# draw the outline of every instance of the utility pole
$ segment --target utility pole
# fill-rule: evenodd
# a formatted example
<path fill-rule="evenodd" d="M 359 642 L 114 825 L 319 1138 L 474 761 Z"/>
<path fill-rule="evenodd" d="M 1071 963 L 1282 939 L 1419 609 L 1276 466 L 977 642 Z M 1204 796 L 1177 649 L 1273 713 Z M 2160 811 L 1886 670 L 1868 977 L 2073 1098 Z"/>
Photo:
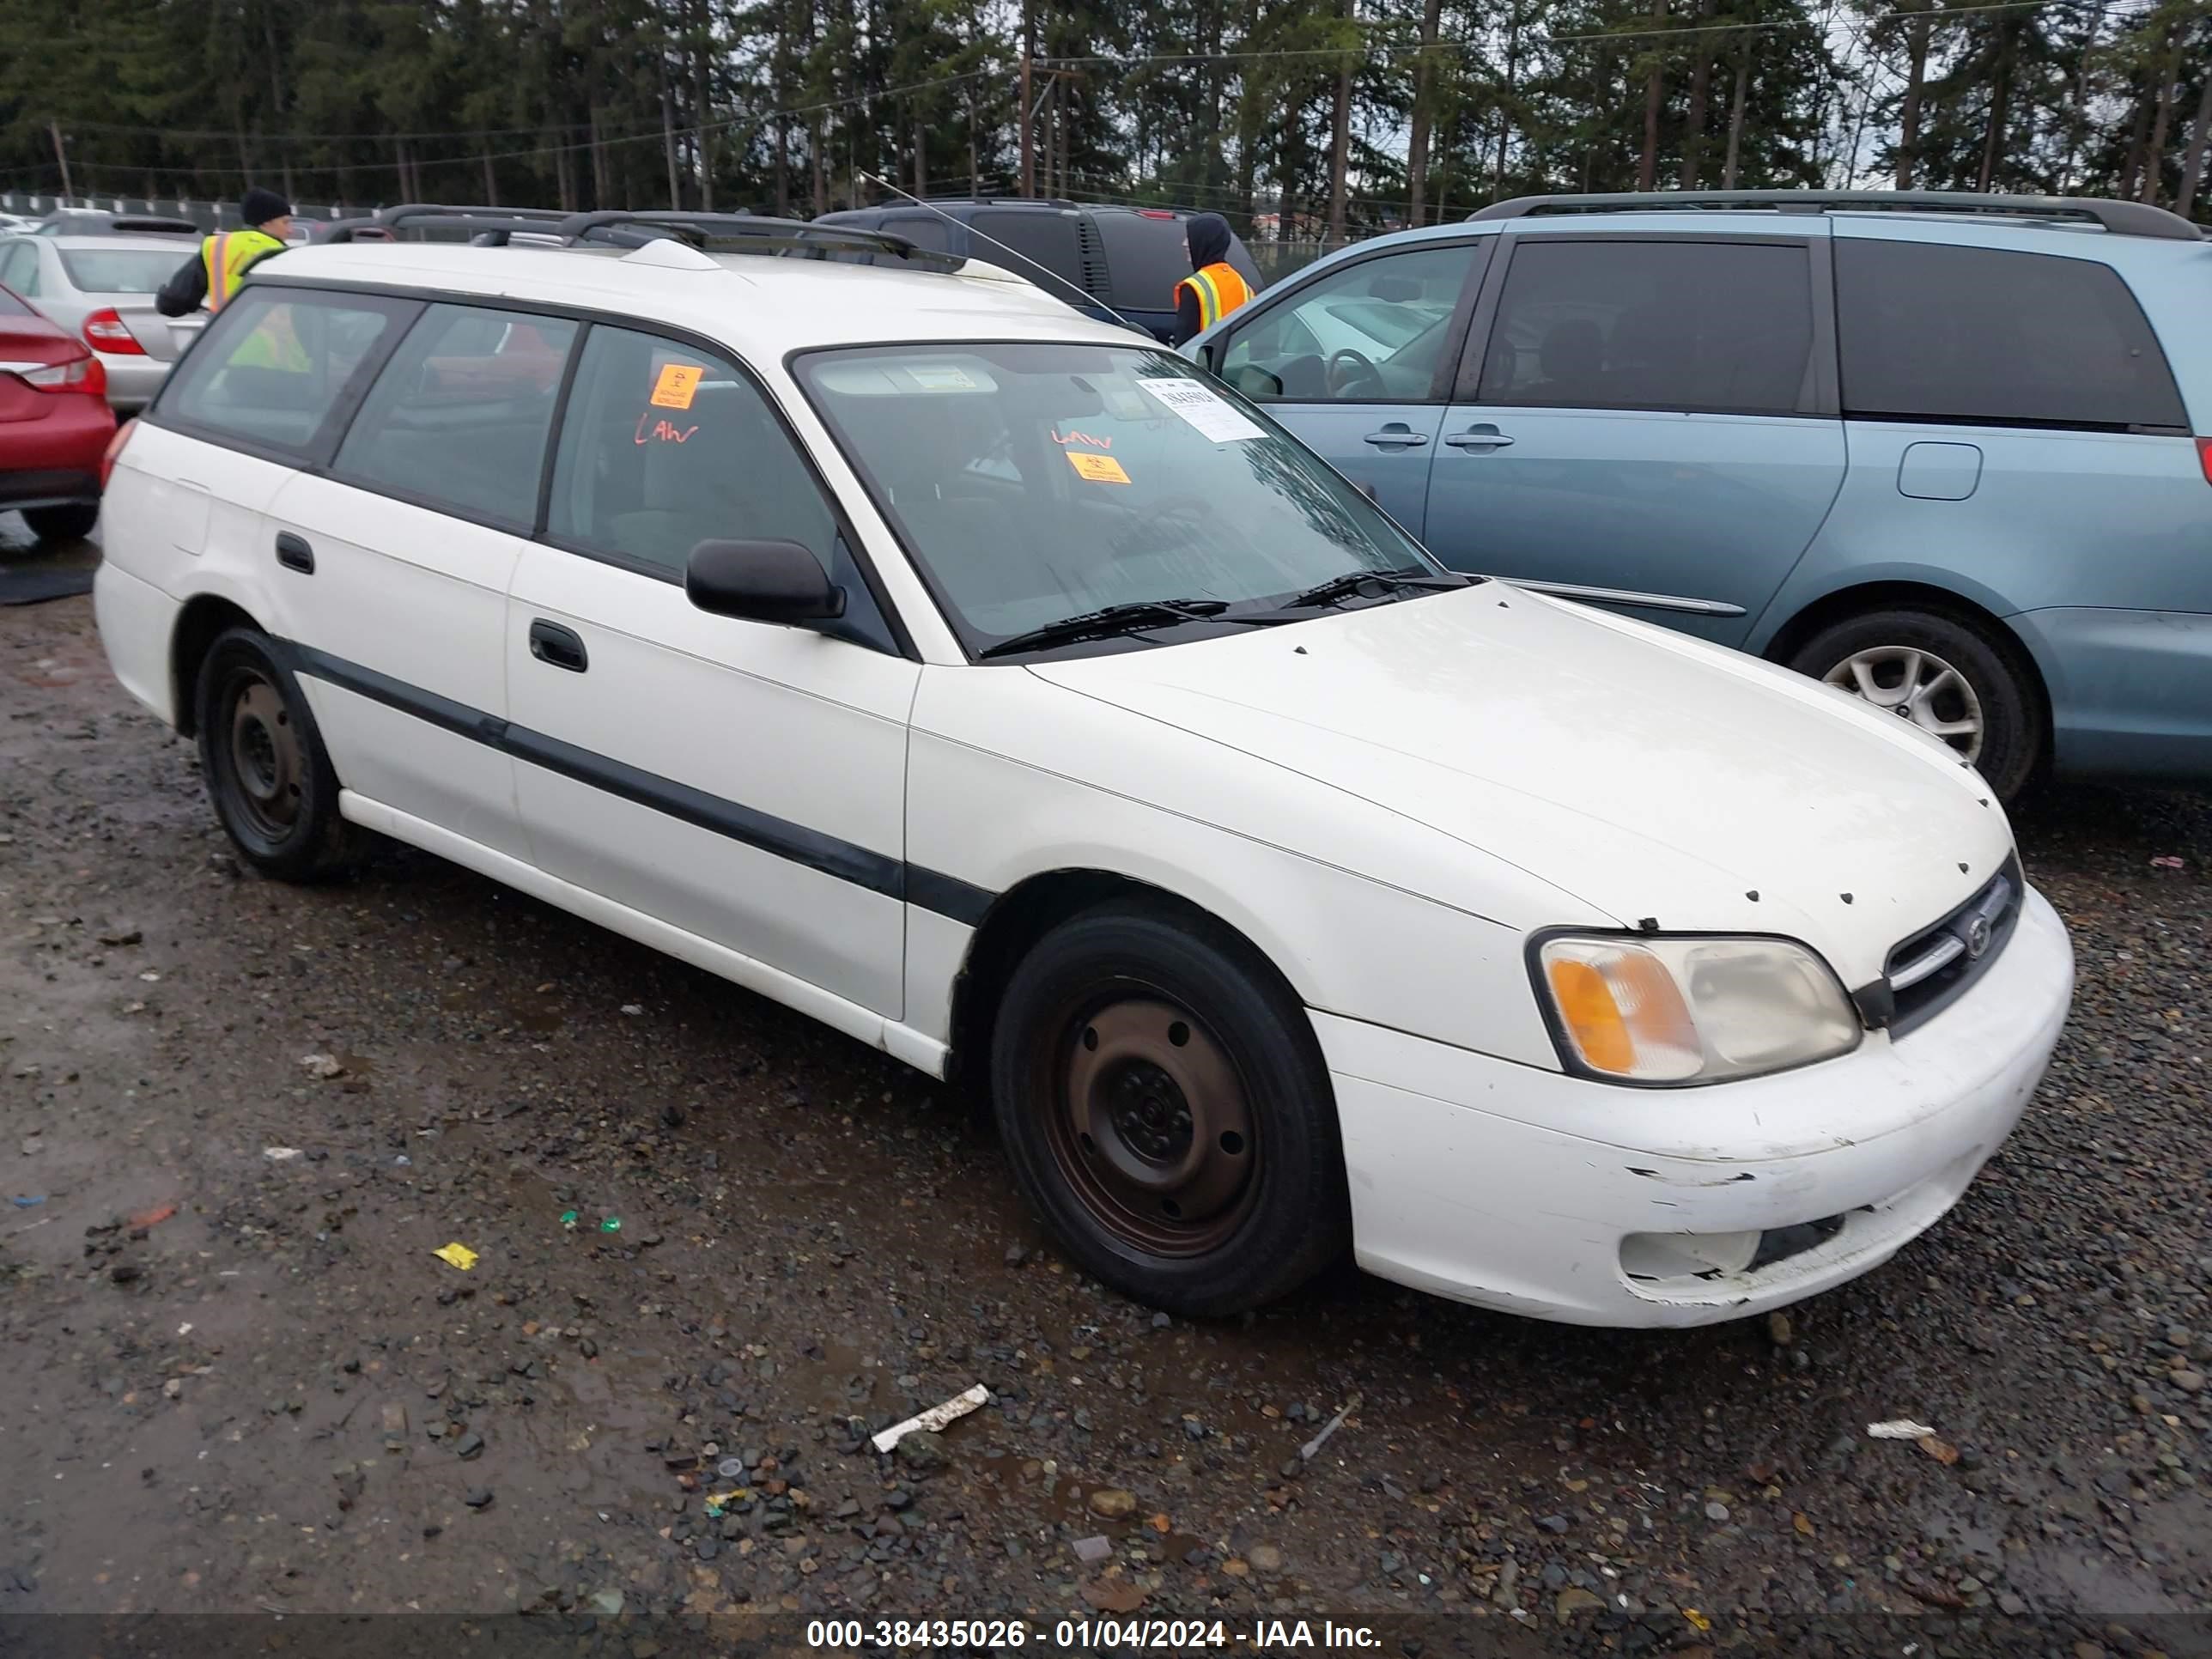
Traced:
<path fill-rule="evenodd" d="M 60 173 L 63 196 L 65 203 L 74 196 L 70 166 L 67 157 L 64 143 L 57 122 L 49 121 L 49 131 Z"/>
<path fill-rule="evenodd" d="M 1020 66 L 1020 94 L 1018 112 L 1020 194 L 1026 198 L 1034 196 L 1034 163 L 1030 117 L 1031 59 L 1025 52 Z"/>
<path fill-rule="evenodd" d="M 1024 198 L 1035 196 L 1035 161 L 1033 145 L 1033 112 L 1031 108 L 1032 70 L 1036 50 L 1035 19 L 1033 0 L 1024 0 L 1022 16 L 1023 37 L 1023 56 L 1020 67 L 1019 108 L 1018 112 L 1020 175 L 1020 193 Z"/>

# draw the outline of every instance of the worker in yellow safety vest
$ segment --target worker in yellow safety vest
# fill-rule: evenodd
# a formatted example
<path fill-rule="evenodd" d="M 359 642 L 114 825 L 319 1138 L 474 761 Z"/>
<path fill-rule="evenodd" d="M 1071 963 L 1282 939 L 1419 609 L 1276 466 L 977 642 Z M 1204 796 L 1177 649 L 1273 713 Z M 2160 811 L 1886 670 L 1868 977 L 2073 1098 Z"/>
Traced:
<path fill-rule="evenodd" d="M 1187 242 L 1193 274 L 1176 285 L 1176 320 L 1171 343 L 1178 346 L 1249 301 L 1253 292 L 1244 278 L 1226 258 L 1233 238 L 1227 221 L 1218 214 L 1200 213 L 1186 221 Z"/>
<path fill-rule="evenodd" d="M 246 191 L 240 202 L 241 230 L 216 232 L 205 239 L 198 252 L 171 277 L 156 295 L 156 309 L 165 316 L 184 316 L 204 305 L 210 312 L 216 311 L 235 294 L 248 270 L 261 260 L 285 250 L 291 225 L 291 206 L 276 192 L 255 187 Z"/>

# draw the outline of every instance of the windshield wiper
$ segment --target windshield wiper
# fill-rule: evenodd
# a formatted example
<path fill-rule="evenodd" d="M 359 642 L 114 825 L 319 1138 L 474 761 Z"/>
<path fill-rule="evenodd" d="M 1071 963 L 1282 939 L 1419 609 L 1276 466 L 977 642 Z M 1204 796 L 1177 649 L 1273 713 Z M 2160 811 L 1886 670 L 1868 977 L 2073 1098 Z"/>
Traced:
<path fill-rule="evenodd" d="M 1471 585 L 1473 579 L 1455 574 L 1439 574 L 1417 570 L 1384 571 L 1358 570 L 1347 572 L 1303 591 L 1286 602 L 1283 609 L 1292 610 L 1332 604 L 1358 592 L 1366 584 L 1374 583 L 1395 586 L 1429 589 L 1449 589 Z"/>
<path fill-rule="evenodd" d="M 1044 624 L 1013 635 L 978 651 L 978 659 L 994 658 L 1079 641 L 1110 636 L 1177 623 L 1213 618 L 1229 608 L 1227 601 L 1194 598 L 1190 599 L 1133 601 L 1114 605 Z"/>

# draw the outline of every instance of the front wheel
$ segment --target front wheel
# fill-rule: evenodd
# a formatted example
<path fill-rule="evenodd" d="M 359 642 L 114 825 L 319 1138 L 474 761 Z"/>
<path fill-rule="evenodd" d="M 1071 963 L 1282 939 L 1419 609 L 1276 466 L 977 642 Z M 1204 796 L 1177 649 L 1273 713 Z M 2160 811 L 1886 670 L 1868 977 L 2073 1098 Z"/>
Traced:
<path fill-rule="evenodd" d="M 1113 904 L 1081 915 L 1048 935 L 1018 968 L 996 1021 L 992 1054 L 992 1091 L 1001 1133 L 1022 1191 L 1086 1272 L 1152 1304 L 1199 1316 L 1238 1313 L 1286 1294 L 1342 1252 L 1350 1232 L 1334 1093 L 1304 1009 L 1233 935 L 1159 907 Z"/>
<path fill-rule="evenodd" d="M 238 626 L 216 637 L 202 665 L 197 688 L 198 737 L 204 775 L 218 817 L 246 861 L 264 873 L 289 881 L 309 881 L 335 873 L 346 865 L 353 838 L 338 809 L 339 784 L 297 679 L 276 659 L 264 635 Z"/>
<path fill-rule="evenodd" d="M 1941 741 L 1978 770 L 2000 799 L 2010 800 L 2025 787 L 2043 757 L 2044 736 L 2039 700 L 2012 649 L 1984 629 L 1963 618 L 1930 611 L 1897 609 L 1869 612 L 1832 625 L 1810 639 L 1790 659 L 1793 669 L 1850 693 L 1909 722 Z"/>

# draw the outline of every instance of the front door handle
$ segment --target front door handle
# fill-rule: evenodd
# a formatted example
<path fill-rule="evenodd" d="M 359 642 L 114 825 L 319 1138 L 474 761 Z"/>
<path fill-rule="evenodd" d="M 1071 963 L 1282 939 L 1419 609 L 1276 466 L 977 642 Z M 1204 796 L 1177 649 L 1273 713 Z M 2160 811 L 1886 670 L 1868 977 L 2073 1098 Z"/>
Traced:
<path fill-rule="evenodd" d="M 574 630 L 543 618 L 532 620 L 529 631 L 529 646 L 533 657 L 553 666 L 580 673 L 587 671 L 588 657 L 582 640 Z"/>
<path fill-rule="evenodd" d="M 1364 441 L 1370 446 L 1384 449 L 1401 449 L 1425 447 L 1428 441 L 1427 435 L 1413 431 L 1405 422 L 1392 422 L 1387 423 L 1378 431 L 1365 434 Z"/>
<path fill-rule="evenodd" d="M 277 561 L 283 567 L 305 574 L 313 574 L 315 568 L 314 556 L 311 544 L 300 536 L 289 532 L 280 532 L 275 538 L 275 550 Z"/>
<path fill-rule="evenodd" d="M 1443 441 L 1449 446 L 1463 450 L 1487 450 L 1510 447 L 1516 441 L 1510 436 L 1501 434 L 1494 424 L 1481 423 L 1471 427 L 1465 431 L 1447 435 Z"/>

